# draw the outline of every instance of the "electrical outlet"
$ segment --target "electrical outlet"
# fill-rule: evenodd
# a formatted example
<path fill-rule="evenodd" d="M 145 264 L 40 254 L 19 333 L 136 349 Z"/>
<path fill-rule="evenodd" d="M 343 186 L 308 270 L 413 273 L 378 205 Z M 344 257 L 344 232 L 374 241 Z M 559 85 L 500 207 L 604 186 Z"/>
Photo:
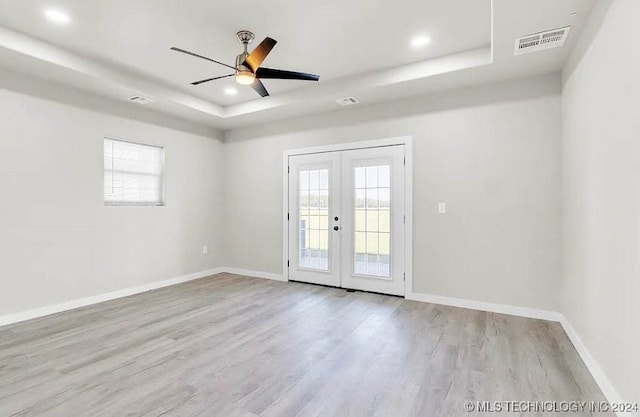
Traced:
<path fill-rule="evenodd" d="M 447 210 L 447 206 L 445 202 L 442 202 L 438 203 L 438 213 L 441 214 L 445 214 Z"/>
<path fill-rule="evenodd" d="M 208 254 L 208 246 L 203 246 L 202 249 L 203 256 L 204 255 Z"/>

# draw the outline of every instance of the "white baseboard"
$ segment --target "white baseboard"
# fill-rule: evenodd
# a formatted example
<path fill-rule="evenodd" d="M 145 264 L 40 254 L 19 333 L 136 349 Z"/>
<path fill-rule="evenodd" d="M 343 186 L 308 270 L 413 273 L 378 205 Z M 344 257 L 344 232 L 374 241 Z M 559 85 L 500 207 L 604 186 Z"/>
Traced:
<path fill-rule="evenodd" d="M 436 304 L 497 313 L 529 318 L 560 322 L 562 318 L 561 314 L 556 312 L 545 310 L 514 306 L 510 305 L 490 303 L 478 301 L 448 297 L 417 293 L 406 294 L 405 298 L 411 300 Z"/>
<path fill-rule="evenodd" d="M 586 347 L 566 317 L 562 314 L 557 312 L 500 304 L 489 303 L 471 300 L 462 299 L 417 293 L 411 293 L 406 295 L 406 299 L 423 302 L 491 312 L 529 318 L 546 320 L 560 323 L 580 356 L 609 403 L 624 403 L 621 397 L 611 383 L 602 369 Z M 617 413 L 618 417 L 630 417 L 639 415 L 632 413 Z"/>
<path fill-rule="evenodd" d="M 66 302 L 37 308 L 21 312 L 0 316 L 0 326 L 16 323 L 57 313 L 99 303 L 140 293 L 181 283 L 225 272 L 223 268 L 217 268 L 209 270 L 203 271 L 152 283 L 87 297 Z"/>
<path fill-rule="evenodd" d="M 221 267 L 222 272 L 251 277 L 254 277 L 267 279 L 285 282 L 288 281 L 282 274 L 262 272 L 231 267 Z"/>
<path fill-rule="evenodd" d="M 560 322 L 569 338 L 588 369 L 609 403 L 624 403 L 621 397 L 595 359 L 591 354 L 571 324 L 565 316 L 561 314 L 561 318 Z M 637 416 L 640 414 L 634 413 L 616 413 L 616 415 L 620 417 L 624 416 L 628 417 L 633 416 Z"/>
<path fill-rule="evenodd" d="M 448 297 L 417 293 L 408 293 L 405 298 L 410 300 L 504 314 L 528 318 L 539 319 L 558 322 L 562 325 L 566 333 L 605 396 L 610 403 L 622 403 L 621 398 L 603 371 L 584 344 L 566 317 L 560 313 L 551 311 L 537 309 Z M 230 267 L 221 267 L 170 279 L 80 299 L 3 316 L 0 316 L 0 326 L 16 323 L 98 303 L 128 296 L 193 280 L 221 273 L 228 273 L 245 276 L 261 278 L 279 281 L 288 281 L 282 274 L 262 272 Z M 634 416 L 634 413 L 618 413 L 617 416 Z"/>
<path fill-rule="evenodd" d="M 229 273 L 246 276 L 282 281 L 288 281 L 280 274 L 262 272 L 229 267 L 220 267 L 213 269 L 207 270 L 165 280 L 142 285 L 93 296 L 86 297 L 61 303 L 37 308 L 21 312 L 0 316 L 0 326 L 8 325 L 82 307 L 132 295 L 189 281 L 221 273 Z"/>

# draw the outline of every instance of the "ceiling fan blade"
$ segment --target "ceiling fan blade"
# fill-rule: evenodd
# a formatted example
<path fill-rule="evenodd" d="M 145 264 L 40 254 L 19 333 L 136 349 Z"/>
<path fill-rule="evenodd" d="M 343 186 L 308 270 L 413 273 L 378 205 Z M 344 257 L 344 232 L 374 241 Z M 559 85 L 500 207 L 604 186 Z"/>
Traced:
<path fill-rule="evenodd" d="M 270 37 L 266 37 L 249 55 L 242 64 L 248 67 L 254 72 L 256 71 L 276 44 L 278 42 Z"/>
<path fill-rule="evenodd" d="M 235 75 L 236 74 L 227 74 L 229 75 L 225 75 L 211 78 L 198 81 L 191 83 L 193 86 L 198 85 L 211 81 L 224 78 L 231 77 Z"/>
<path fill-rule="evenodd" d="M 268 68 L 264 68 L 260 67 L 256 72 L 256 77 L 262 79 L 281 79 L 298 80 L 315 81 L 319 81 L 319 75 L 298 72 Z"/>
<path fill-rule="evenodd" d="M 179 48 L 175 47 L 171 47 L 170 49 L 174 51 L 180 52 L 185 54 L 199 58 L 213 62 L 235 70 L 237 70 L 238 69 L 232 66 L 218 61 L 198 54 Z"/>
<path fill-rule="evenodd" d="M 266 89 L 262 82 L 258 79 L 255 79 L 254 83 L 250 85 L 255 91 L 263 97 L 269 96 L 269 94 Z"/>

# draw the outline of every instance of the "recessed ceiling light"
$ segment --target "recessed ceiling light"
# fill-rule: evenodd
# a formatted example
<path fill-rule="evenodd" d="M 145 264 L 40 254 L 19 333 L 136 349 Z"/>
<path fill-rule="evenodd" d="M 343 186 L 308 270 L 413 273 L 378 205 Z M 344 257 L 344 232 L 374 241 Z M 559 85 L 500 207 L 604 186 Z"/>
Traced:
<path fill-rule="evenodd" d="M 46 9 L 44 13 L 47 18 L 51 21 L 58 24 L 66 24 L 70 23 L 71 19 L 69 15 L 59 10 L 53 9 Z"/>
<path fill-rule="evenodd" d="M 424 36 L 419 36 L 414 38 L 411 42 L 412 46 L 418 48 L 418 47 L 422 47 L 428 45 L 431 41 L 430 37 Z"/>
<path fill-rule="evenodd" d="M 228 95 L 236 95 L 238 93 L 237 89 L 229 87 L 230 88 L 225 88 L 224 92 Z"/>

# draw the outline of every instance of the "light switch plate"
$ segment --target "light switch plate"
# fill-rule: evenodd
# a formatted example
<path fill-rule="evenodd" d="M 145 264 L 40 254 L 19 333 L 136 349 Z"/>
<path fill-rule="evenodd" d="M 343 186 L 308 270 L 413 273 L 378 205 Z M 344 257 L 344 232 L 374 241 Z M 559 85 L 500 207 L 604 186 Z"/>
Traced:
<path fill-rule="evenodd" d="M 447 209 L 446 204 L 445 202 L 439 202 L 438 205 L 438 213 L 441 214 L 445 214 Z"/>
<path fill-rule="evenodd" d="M 202 251 L 203 255 L 209 254 L 208 253 L 208 246 L 203 246 Z"/>

